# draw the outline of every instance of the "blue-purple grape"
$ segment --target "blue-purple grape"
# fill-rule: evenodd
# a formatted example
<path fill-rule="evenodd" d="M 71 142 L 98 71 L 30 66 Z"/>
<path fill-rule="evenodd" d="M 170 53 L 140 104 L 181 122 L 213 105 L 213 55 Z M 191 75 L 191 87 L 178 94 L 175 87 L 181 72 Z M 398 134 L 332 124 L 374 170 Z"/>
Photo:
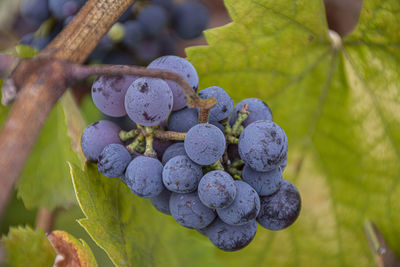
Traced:
<path fill-rule="evenodd" d="M 196 92 L 199 84 L 199 80 L 198 75 L 195 69 L 191 63 L 185 59 L 180 57 L 169 55 L 171 56 L 164 56 L 156 59 L 149 64 L 147 68 L 154 69 L 159 69 L 174 72 L 186 79 L 186 80 L 193 89 Z M 168 80 L 167 82 L 172 91 L 174 98 L 173 111 L 178 110 L 184 108 L 186 105 L 186 98 L 184 93 L 181 87 L 176 83 L 172 81 Z"/>
<path fill-rule="evenodd" d="M 260 212 L 257 217 L 257 220 L 260 225 L 270 230 L 281 230 L 293 224 L 299 215 L 301 207 L 301 200 L 300 195 L 297 189 L 293 184 L 286 180 L 282 180 L 279 190 L 274 194 L 269 196 L 265 196 L 260 198 L 261 202 L 261 208 Z"/>
<path fill-rule="evenodd" d="M 95 81 L 92 86 L 91 91 L 91 95 L 94 103 L 99 110 L 105 114 L 109 116 L 116 117 L 121 117 L 127 114 L 124 105 L 125 96 L 127 91 L 129 87 L 137 78 L 132 76 L 115 76 L 111 77 L 105 76 L 99 76 Z"/>
<path fill-rule="evenodd" d="M 143 33 L 147 36 L 152 37 L 156 37 L 161 34 L 161 33 L 167 25 L 168 21 L 168 17 L 167 13 L 165 9 L 157 5 L 150 4 L 142 9 L 139 13 L 137 19 L 141 25 L 143 29 Z"/>
<path fill-rule="evenodd" d="M 174 10 L 173 15 L 173 22 L 175 30 L 179 36 L 184 39 L 192 39 L 200 36 L 207 27 L 209 19 L 209 13 L 206 7 L 200 3 L 194 2 L 187 2 L 181 4 Z"/>
<path fill-rule="evenodd" d="M 130 118 L 137 123 L 144 126 L 153 126 L 158 124 L 165 119 L 166 119 L 171 111 L 173 103 L 173 95 L 167 83 L 160 79 L 150 78 L 139 78 L 132 83 L 125 96 L 125 108 Z"/>
<path fill-rule="evenodd" d="M 216 215 L 214 211 L 202 204 L 198 196 L 196 191 L 192 193 L 183 194 L 175 193 L 171 193 L 170 204 L 170 211 L 173 218 L 181 225 L 187 228 L 194 229 L 201 229 L 206 227 L 215 219 Z"/>
<path fill-rule="evenodd" d="M 248 223 L 252 220 L 256 218 L 260 210 L 260 199 L 256 191 L 248 184 L 242 181 L 236 180 L 235 179 L 235 183 L 237 191 L 236 196 L 232 204 L 226 207 L 227 208 L 217 209 L 217 213 L 220 219 L 226 223 L 232 225 L 243 225 Z"/>
<path fill-rule="evenodd" d="M 164 189 L 160 194 L 154 197 L 150 198 L 152 205 L 159 211 L 165 214 L 170 215 L 169 202 L 172 192 L 166 189 Z"/>
<path fill-rule="evenodd" d="M 161 161 L 164 153 L 168 147 L 172 145 L 173 143 L 172 141 L 168 140 L 162 140 L 155 138 L 153 140 L 153 148 L 157 154 L 157 158 Z"/>
<path fill-rule="evenodd" d="M 247 165 L 245 165 L 242 171 L 242 179 L 251 186 L 255 189 L 259 196 L 266 196 L 270 195 L 274 193 L 279 189 L 282 178 L 282 173 L 279 167 L 267 172 L 259 172 L 254 170 Z"/>
<path fill-rule="evenodd" d="M 198 124 L 198 113 L 197 109 L 184 108 L 184 109 L 179 110 L 171 113 L 171 114 L 168 120 L 168 128 L 170 131 L 181 132 L 185 132 L 189 131 L 192 127 Z"/>
<path fill-rule="evenodd" d="M 272 113 L 270 107 L 263 101 L 259 99 L 255 98 L 249 98 L 243 100 L 236 104 L 235 108 L 230 119 L 230 124 L 233 125 L 237 118 L 237 113 L 243 108 L 246 103 L 247 105 L 247 110 L 249 113 L 248 118 L 241 124 L 245 127 L 254 122 L 258 120 L 267 120 L 272 121 L 273 117 L 272 118 Z"/>
<path fill-rule="evenodd" d="M 236 226 L 227 224 L 221 220 L 217 218 L 214 222 L 205 229 L 201 229 L 204 234 L 208 236 L 210 241 L 218 248 L 225 251 L 236 251 L 241 249 L 248 245 L 253 239 L 256 233 L 257 229 L 257 223 L 254 219 L 250 221 L 244 225 L 240 225 Z"/>
<path fill-rule="evenodd" d="M 135 46 L 142 40 L 143 36 L 143 30 L 141 24 L 137 21 L 127 21 L 123 24 L 124 30 L 124 36 L 122 42 L 124 45 L 132 49 L 135 49 Z"/>
<path fill-rule="evenodd" d="M 232 177 L 227 172 L 219 170 L 215 170 L 207 173 L 202 177 L 198 186 L 198 193 L 199 197 L 203 204 L 210 208 L 214 209 L 219 208 L 224 208 L 232 204 L 236 196 L 237 189 L 234 181 Z"/>
<path fill-rule="evenodd" d="M 110 144 L 105 146 L 98 158 L 97 164 L 99 172 L 101 172 L 104 176 L 109 177 L 119 177 L 123 175 L 127 166 L 131 162 L 132 157 L 128 150 L 124 146 L 120 144 Z"/>
<path fill-rule="evenodd" d="M 173 144 L 166 149 L 162 157 L 162 164 L 164 165 L 172 158 L 176 156 L 183 155 L 187 155 L 184 147 L 184 143 L 181 142 Z"/>
<path fill-rule="evenodd" d="M 34 23 L 39 25 L 43 22 L 48 19 L 50 15 L 49 12 L 48 4 L 48 0 L 23 0 L 20 7 L 20 12 L 23 17 Z"/>
<path fill-rule="evenodd" d="M 162 171 L 163 167 L 160 161 L 154 158 L 142 156 L 138 156 L 131 161 L 128 166 L 125 173 L 125 181 L 128 186 L 134 194 L 140 197 L 147 198 L 151 198 L 156 196 L 160 194 L 165 189 L 162 182 Z"/>
<path fill-rule="evenodd" d="M 287 154 L 288 148 L 288 141 L 285 133 L 279 125 L 271 121 L 257 121 L 250 124 L 244 129 L 239 138 L 239 152 L 241 159 L 253 169 L 262 172 L 269 171 L 278 167 Z"/>
<path fill-rule="evenodd" d="M 225 119 L 229 117 L 229 115 L 233 112 L 234 108 L 234 103 L 231 97 L 220 87 L 216 86 L 212 86 L 204 89 L 199 92 L 199 97 L 203 99 L 208 99 L 206 98 L 214 97 L 218 100 L 216 106 L 211 109 L 209 115 L 209 120 L 212 121 L 218 122 Z"/>
<path fill-rule="evenodd" d="M 225 137 L 221 130 L 211 124 L 205 123 L 203 124 L 198 124 L 191 128 L 187 133 L 185 138 L 184 143 L 185 150 L 190 159 L 198 164 L 203 165 L 209 165 L 215 162 L 222 157 L 225 150 Z"/>
<path fill-rule="evenodd" d="M 75 15 L 80 8 L 82 4 L 80 1 L 70 0 L 49 0 L 49 8 L 53 16 L 60 20 L 63 20 L 70 16 Z"/>
<path fill-rule="evenodd" d="M 162 175 L 164 184 L 167 189 L 173 192 L 180 193 L 187 193 L 191 192 L 196 191 L 199 182 L 203 175 L 202 168 L 197 164 L 192 161 L 185 155 L 180 155 L 172 158 L 165 164 Z"/>
<path fill-rule="evenodd" d="M 112 122 L 104 120 L 100 120 L 102 121 L 95 122 L 89 125 L 84 131 L 82 135 L 81 142 L 82 151 L 88 160 L 95 162 L 97 161 L 100 154 L 106 145 L 111 144 L 122 144 L 122 143 L 119 137 L 119 133 L 121 130 L 119 126 Z"/>

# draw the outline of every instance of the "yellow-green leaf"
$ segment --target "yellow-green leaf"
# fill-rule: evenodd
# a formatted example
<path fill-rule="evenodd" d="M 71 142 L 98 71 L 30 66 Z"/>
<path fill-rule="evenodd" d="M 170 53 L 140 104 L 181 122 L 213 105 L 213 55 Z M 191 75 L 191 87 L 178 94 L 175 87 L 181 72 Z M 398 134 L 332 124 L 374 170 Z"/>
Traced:
<path fill-rule="evenodd" d="M 28 227 L 20 227 L 16 228 L 11 228 L 7 236 L 3 236 L 1 242 L 5 252 L 5 266 L 10 267 L 19 267 L 24 266 L 39 267 L 52 266 L 55 260 L 56 254 L 51 244 L 42 230 L 33 230 Z"/>
<path fill-rule="evenodd" d="M 362 230 L 363 221 L 367 218 L 375 222 L 395 252 L 400 253 L 400 128 L 400 2 L 396 0 L 365 0 L 359 24 L 354 32 L 341 42 L 339 47 L 330 40 L 322 0 L 250 0 L 224 0 L 233 20 L 231 24 L 205 32 L 209 46 L 194 47 L 187 50 L 188 58 L 195 65 L 200 77 L 200 88 L 217 85 L 227 90 L 236 101 L 250 97 L 257 97 L 264 100 L 271 106 L 275 121 L 283 127 L 289 138 L 289 169 L 285 174 L 285 178 L 293 181 L 299 187 L 303 200 L 303 209 L 297 223 L 289 229 L 278 232 L 259 230 L 253 245 L 254 249 L 246 254 L 236 253 L 222 259 L 231 266 L 239 266 L 255 264 L 259 266 L 376 266 Z"/>
<path fill-rule="evenodd" d="M 215 256 L 213 245 L 205 238 L 195 231 L 183 228 L 176 223 L 172 217 L 164 215 L 153 208 L 149 200 L 136 197 L 120 179 L 103 177 L 98 171 L 95 164 L 89 163 L 83 172 L 79 167 L 71 164 L 71 173 L 78 201 L 86 217 L 79 221 L 96 243 L 104 249 L 116 266 L 187 266 L 198 267 L 211 266 L 216 267 L 223 266 Z"/>

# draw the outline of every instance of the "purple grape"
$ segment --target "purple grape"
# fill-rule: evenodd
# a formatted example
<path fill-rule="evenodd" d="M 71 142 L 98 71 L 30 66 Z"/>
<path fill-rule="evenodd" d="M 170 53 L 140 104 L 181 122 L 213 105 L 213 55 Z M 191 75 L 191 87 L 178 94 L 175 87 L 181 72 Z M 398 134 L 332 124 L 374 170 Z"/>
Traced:
<path fill-rule="evenodd" d="M 242 171 L 242 179 L 251 186 L 255 189 L 259 196 L 266 196 L 270 195 L 274 193 L 279 189 L 282 179 L 282 175 L 281 171 L 279 167 L 267 172 L 258 172 L 252 169 L 247 165 L 245 165 Z"/>
<path fill-rule="evenodd" d="M 260 200 L 258 195 L 256 191 L 248 184 L 242 181 L 236 180 L 235 183 L 237 191 L 236 196 L 232 204 L 222 209 L 217 209 L 217 213 L 220 219 L 226 223 L 232 225 L 243 225 L 248 223 L 252 220 L 256 218 L 260 210 Z"/>
<path fill-rule="evenodd" d="M 98 164 L 97 162 L 98 169 L 104 176 L 109 177 L 118 177 L 123 175 L 127 166 L 131 162 L 132 157 L 128 150 L 124 146 L 120 144 L 110 144 L 105 146 L 98 158 Z"/>
<path fill-rule="evenodd" d="M 72 0 L 49 0 L 49 8 L 53 16 L 60 20 L 63 20 L 70 16 L 75 15 L 80 8 L 82 4 L 78 1 Z"/>
<path fill-rule="evenodd" d="M 218 248 L 225 251 L 236 251 L 241 249 L 248 245 L 253 239 L 256 233 L 257 229 L 257 223 L 254 219 L 248 222 L 248 224 L 244 225 L 235 226 L 224 223 L 223 221 L 217 218 L 214 222 L 205 229 L 201 229 L 204 234 L 208 236 L 210 241 Z"/>
<path fill-rule="evenodd" d="M 149 64 L 147 68 L 154 69 L 159 69 L 174 72 L 186 79 L 186 80 L 193 89 L 196 92 L 199 84 L 199 80 L 198 75 L 195 69 L 191 63 L 185 59 L 180 57 L 169 55 L 171 56 L 164 56 L 156 59 Z M 179 85 L 172 81 L 168 80 L 167 82 L 172 91 L 174 96 L 174 100 L 173 111 L 178 110 L 184 108 L 186 105 L 186 98 L 184 93 Z"/>
<path fill-rule="evenodd" d="M 81 142 L 82 151 L 88 160 L 95 162 L 97 161 L 100 154 L 106 145 L 111 144 L 122 144 L 122 143 L 119 137 L 119 133 L 121 130 L 119 126 L 112 122 L 104 120 L 100 120 L 102 121 L 95 122 L 89 125 L 84 131 L 82 135 Z"/>
<path fill-rule="evenodd" d="M 166 189 L 164 189 L 160 194 L 154 197 L 150 198 L 152 205 L 159 211 L 165 214 L 170 215 L 169 202 L 172 192 Z"/>
<path fill-rule="evenodd" d="M 198 186 L 198 193 L 199 197 L 203 204 L 210 208 L 214 209 L 219 208 L 224 208 L 232 204 L 236 196 L 237 189 L 235 183 L 233 179 L 227 172 L 219 170 L 215 170 L 207 173 L 202 177 Z"/>
<path fill-rule="evenodd" d="M 125 98 L 125 108 L 130 118 L 137 123 L 144 126 L 153 126 L 158 124 L 165 119 L 166 119 L 171 111 L 173 103 L 173 95 L 167 83 L 160 79 L 148 78 L 139 78 L 132 83 L 127 92 Z"/>
<path fill-rule="evenodd" d="M 198 124 L 191 128 L 187 133 L 185 138 L 184 143 L 185 150 L 190 159 L 196 163 L 202 165 L 209 165 L 215 162 L 221 158 L 225 150 L 225 137 L 223 133 L 215 126 L 211 124 L 206 123 L 202 124 Z"/>
<path fill-rule="evenodd" d="M 20 12 L 22 16 L 30 21 L 34 22 L 36 24 L 40 24 L 49 18 L 50 14 L 49 15 L 48 0 L 23 0 L 20 7 Z"/>
<path fill-rule="evenodd" d="M 156 152 L 157 153 L 157 157 L 161 162 L 164 153 L 167 148 L 173 144 L 173 142 L 168 140 L 169 141 L 162 140 L 155 138 L 153 140 L 153 148 Z"/>
<path fill-rule="evenodd" d="M 92 86 L 91 91 L 91 95 L 94 103 L 99 110 L 105 114 L 109 116 L 116 117 L 121 117 L 127 114 L 124 105 L 125 95 L 129 87 L 137 78 L 132 76 L 112 76 L 114 77 L 99 76 L 95 81 Z"/>
<path fill-rule="evenodd" d="M 132 49 L 142 40 L 143 36 L 143 31 L 142 27 L 138 21 L 127 21 L 123 24 L 124 30 L 124 36 L 122 42 L 123 44 Z"/>
<path fill-rule="evenodd" d="M 225 119 L 229 117 L 229 115 L 233 112 L 234 108 L 234 103 L 232 99 L 221 87 L 214 86 L 203 89 L 199 93 L 199 97 L 203 99 L 208 99 L 206 98 L 214 97 L 218 100 L 216 106 L 211 109 L 209 115 L 209 120 L 212 121 L 218 122 Z"/>
<path fill-rule="evenodd" d="M 143 33 L 147 36 L 152 37 L 158 37 L 167 25 L 168 21 L 168 17 L 167 13 L 165 9 L 157 5 L 150 4 L 143 8 L 139 13 L 137 19 L 141 25 L 143 29 Z"/>
<path fill-rule="evenodd" d="M 140 197 L 147 198 L 151 198 L 156 196 L 160 194 L 165 189 L 162 182 L 162 171 L 163 167 L 161 163 L 157 159 L 149 157 L 142 156 L 138 156 L 131 161 L 126 170 L 125 175 L 125 181 L 128 186 L 134 194 Z"/>
<path fill-rule="evenodd" d="M 171 214 L 175 220 L 181 225 L 187 228 L 194 229 L 201 229 L 206 227 L 214 220 L 216 216 L 215 212 L 211 209 L 202 204 L 196 192 L 192 193 L 182 194 L 176 193 L 172 193 L 169 204 Z"/>
<path fill-rule="evenodd" d="M 244 129 L 239 138 L 239 152 L 241 159 L 253 169 L 260 172 L 270 171 L 278 167 L 287 154 L 288 148 L 288 141 L 285 133 L 280 126 L 273 122 L 264 120 L 265 121 L 257 121 L 250 124 Z"/>
<path fill-rule="evenodd" d="M 192 161 L 185 155 L 180 155 L 172 158 L 165 164 L 162 175 L 163 179 L 164 186 L 169 190 L 173 192 L 180 193 L 187 193 L 191 192 L 196 191 L 199 182 L 203 175 L 202 168 L 198 165 Z"/>
<path fill-rule="evenodd" d="M 244 106 L 247 102 L 247 110 L 249 113 L 248 118 L 241 124 L 245 127 L 254 122 L 258 120 L 267 120 L 272 121 L 272 118 L 273 119 L 271 110 L 267 104 L 263 101 L 259 99 L 255 98 L 249 98 L 241 101 L 236 105 L 235 110 L 234 110 L 230 119 L 230 124 L 233 125 L 237 118 L 237 114 Z"/>
<path fill-rule="evenodd" d="M 297 189 L 293 184 L 286 180 L 282 180 L 279 190 L 274 194 L 269 196 L 265 196 L 260 198 L 261 202 L 261 209 L 258 215 L 257 220 L 260 224 L 262 226 L 270 230 L 281 230 L 289 226 L 294 223 L 298 216 L 300 212 L 301 206 L 301 200 L 300 195 Z"/>
<path fill-rule="evenodd" d="M 173 15 L 173 22 L 175 30 L 180 37 L 184 39 L 192 39 L 200 36 L 203 30 L 205 30 L 208 24 L 209 18 L 209 13 L 206 7 L 200 3 L 194 2 L 187 2 L 181 4 L 174 10 Z"/>
<path fill-rule="evenodd" d="M 128 47 L 128 48 L 134 52 L 137 59 L 144 63 L 148 64 L 147 63 L 160 55 L 161 47 L 160 42 L 159 44 L 158 40 L 152 39 L 147 39 L 149 38 L 141 40 L 136 46 L 132 47 L 134 48 Z"/>
<path fill-rule="evenodd" d="M 171 131 L 181 132 L 185 132 L 189 131 L 192 127 L 198 124 L 198 113 L 197 109 L 193 109 L 186 108 L 179 110 L 171 113 L 171 114 L 168 120 L 168 129 Z"/>
<path fill-rule="evenodd" d="M 173 144 L 166 149 L 162 157 L 162 164 L 164 165 L 172 158 L 176 156 L 183 155 L 187 155 L 184 147 L 184 143 L 180 142 L 181 143 L 177 143 Z"/>

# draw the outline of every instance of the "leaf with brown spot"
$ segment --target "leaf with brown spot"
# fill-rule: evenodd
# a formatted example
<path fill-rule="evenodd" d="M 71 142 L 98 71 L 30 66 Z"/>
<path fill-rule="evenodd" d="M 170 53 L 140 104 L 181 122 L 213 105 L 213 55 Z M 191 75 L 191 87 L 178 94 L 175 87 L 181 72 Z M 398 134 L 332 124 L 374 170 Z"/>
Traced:
<path fill-rule="evenodd" d="M 63 231 L 53 231 L 48 237 L 48 238 L 57 252 L 58 255 L 55 262 L 54 267 L 67 267 L 71 266 L 78 267 L 96 267 L 98 266 L 93 254 L 88 245 L 81 239 L 77 239 L 68 233 Z"/>

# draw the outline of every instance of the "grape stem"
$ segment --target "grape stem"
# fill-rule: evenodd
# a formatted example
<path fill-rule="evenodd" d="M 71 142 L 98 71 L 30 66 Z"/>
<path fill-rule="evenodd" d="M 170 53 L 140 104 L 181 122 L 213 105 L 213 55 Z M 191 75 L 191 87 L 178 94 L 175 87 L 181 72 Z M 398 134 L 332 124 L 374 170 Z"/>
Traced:
<path fill-rule="evenodd" d="M 119 134 L 120 139 L 122 140 L 120 141 L 126 141 L 132 138 L 134 138 L 139 134 L 139 130 L 138 129 L 134 129 L 130 131 L 127 131 L 121 130 Z"/>
<path fill-rule="evenodd" d="M 247 102 L 239 112 L 238 110 L 238 116 L 232 127 L 232 131 L 235 136 L 239 136 L 241 134 L 242 128 L 239 126 L 242 126 L 242 123 L 248 118 L 249 114 L 249 113 L 247 110 Z"/>
<path fill-rule="evenodd" d="M 173 72 L 169 71 L 154 69 L 148 69 L 144 67 L 135 66 L 115 65 L 92 66 L 80 65 L 71 64 L 71 71 L 70 78 L 71 82 L 75 82 L 81 80 L 83 80 L 91 76 L 105 75 L 108 76 L 118 76 L 125 75 L 145 77 L 157 78 L 169 80 L 176 82 L 182 89 L 185 94 L 187 101 L 187 106 L 190 108 L 210 109 L 216 105 L 217 101 L 214 97 L 211 97 L 206 99 L 202 99 L 197 95 L 193 89 L 186 80 L 186 79 L 179 75 Z"/>
<path fill-rule="evenodd" d="M 144 127 L 145 145 L 145 149 L 144 156 L 156 158 L 157 157 L 157 153 L 156 152 L 153 148 L 153 142 L 154 138 L 153 131 L 154 133 L 154 128 L 150 127 Z"/>
<path fill-rule="evenodd" d="M 236 180 L 241 180 L 241 171 L 240 171 L 234 167 L 230 165 L 230 166 L 227 167 L 227 170 L 229 174 L 231 174 L 232 177 Z"/>
<path fill-rule="evenodd" d="M 217 161 L 210 165 L 210 168 L 214 170 L 220 170 L 224 171 L 224 168 L 220 160 L 217 160 Z"/>
<path fill-rule="evenodd" d="M 134 152 L 136 149 L 141 143 L 141 142 L 145 140 L 145 136 L 141 133 L 134 139 L 134 141 L 126 147 L 130 153 L 134 153 Z"/>
<path fill-rule="evenodd" d="M 159 139 L 166 140 L 179 140 L 181 141 L 185 139 L 186 135 L 186 133 L 176 132 L 172 131 L 154 130 L 154 136 Z"/>
<path fill-rule="evenodd" d="M 201 123 L 208 123 L 209 114 L 210 110 L 209 108 L 200 108 L 199 114 L 198 117 L 198 122 Z"/>

